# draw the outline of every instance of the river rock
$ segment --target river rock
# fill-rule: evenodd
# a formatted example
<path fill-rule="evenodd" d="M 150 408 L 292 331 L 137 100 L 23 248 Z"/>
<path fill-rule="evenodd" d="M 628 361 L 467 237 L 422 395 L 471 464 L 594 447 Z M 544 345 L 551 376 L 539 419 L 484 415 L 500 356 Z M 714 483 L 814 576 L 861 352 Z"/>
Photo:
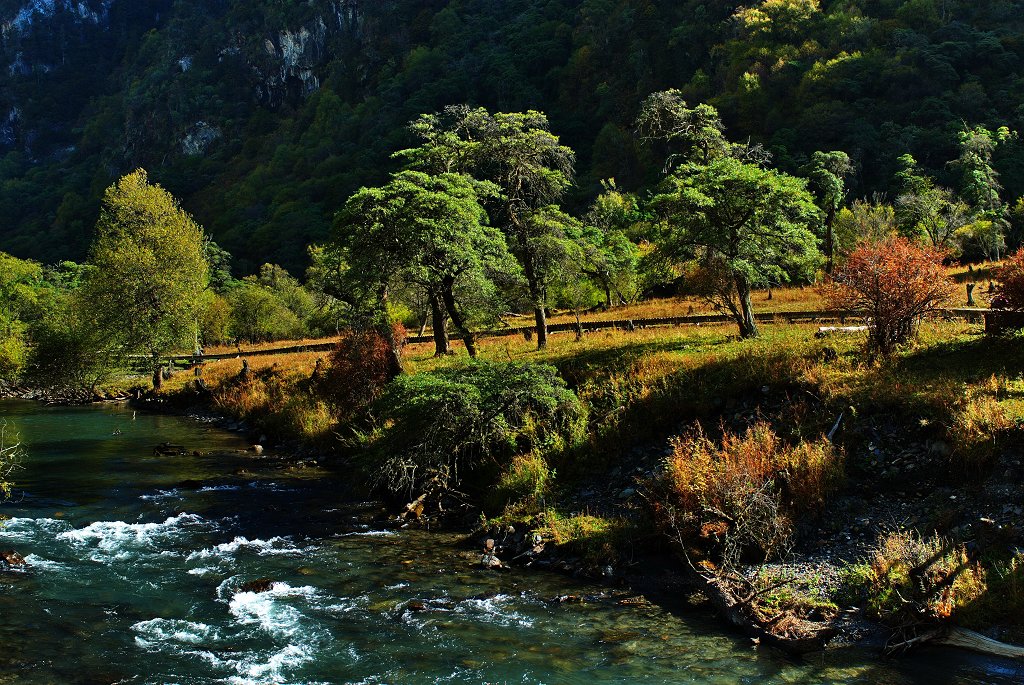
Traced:
<path fill-rule="evenodd" d="M 238 592 L 250 592 L 258 594 L 270 591 L 273 587 L 274 581 L 269 578 L 262 578 L 244 583 L 240 588 Z"/>
<path fill-rule="evenodd" d="M 264 451 L 264 447 L 260 444 L 256 444 L 251 446 L 250 450 L 257 455 L 262 455 Z"/>
<path fill-rule="evenodd" d="M 501 560 L 492 552 L 485 552 L 481 559 L 481 566 L 486 569 L 499 569 L 503 567 Z"/>
<path fill-rule="evenodd" d="M 28 566 L 25 560 L 18 552 L 10 550 L 0 551 L 0 570 L 6 570 L 11 568 Z"/>

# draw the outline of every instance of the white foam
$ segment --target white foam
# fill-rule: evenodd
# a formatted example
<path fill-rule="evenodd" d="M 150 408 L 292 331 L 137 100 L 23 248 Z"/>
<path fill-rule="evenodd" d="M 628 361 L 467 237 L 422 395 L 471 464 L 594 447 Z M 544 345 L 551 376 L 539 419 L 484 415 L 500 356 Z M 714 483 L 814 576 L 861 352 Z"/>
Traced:
<path fill-rule="evenodd" d="M 201 493 L 209 492 L 236 491 L 241 490 L 241 487 L 236 485 L 219 485 L 215 486 L 204 486 L 197 491 Z"/>
<path fill-rule="evenodd" d="M 293 542 L 288 538 L 276 536 L 267 540 L 258 539 L 250 540 L 243 536 L 238 536 L 230 542 L 222 543 L 213 547 L 193 552 L 188 555 L 187 561 L 204 560 L 214 558 L 224 558 L 233 556 L 242 551 L 268 556 L 287 555 L 303 555 L 303 550 L 295 546 Z"/>
<path fill-rule="evenodd" d="M 169 518 L 159 523 L 128 523 L 121 521 L 100 521 L 79 529 L 66 530 L 57 535 L 57 539 L 65 541 L 75 547 L 92 547 L 97 551 L 91 558 L 95 560 L 114 560 L 119 561 L 128 559 L 141 550 L 166 553 L 164 546 L 182 533 L 184 528 L 201 526 L 206 523 L 203 518 L 195 514 L 184 513 Z"/>
<path fill-rule="evenodd" d="M 179 490 L 175 488 L 170 490 L 157 490 L 156 494 L 145 495 L 141 495 L 140 499 L 147 501 L 160 501 L 172 499 L 180 499 L 181 495 Z"/>
<path fill-rule="evenodd" d="M 482 599 L 468 599 L 460 602 L 452 613 L 469 617 L 493 624 L 509 627 L 515 626 L 528 628 L 533 626 L 534 622 L 527 617 L 503 606 L 514 599 L 510 596 L 500 594 L 493 597 Z"/>
<path fill-rule="evenodd" d="M 192 645 L 206 645 L 221 639 L 216 629 L 206 624 L 182 620 L 157 618 L 147 621 L 139 622 L 132 626 L 132 630 L 138 634 L 135 639 L 136 643 L 141 647 L 151 649 L 159 647 L 161 643 L 171 642 Z"/>

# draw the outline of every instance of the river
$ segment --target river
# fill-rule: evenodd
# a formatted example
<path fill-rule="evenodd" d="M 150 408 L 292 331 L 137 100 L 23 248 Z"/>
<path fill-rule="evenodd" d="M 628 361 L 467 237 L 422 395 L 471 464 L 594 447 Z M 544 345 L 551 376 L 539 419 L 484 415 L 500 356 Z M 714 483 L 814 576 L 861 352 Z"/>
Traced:
<path fill-rule="evenodd" d="M 1024 682 L 1021 670 L 955 652 L 939 649 L 899 661 L 883 661 L 867 650 L 847 649 L 798 663 L 755 649 L 700 612 L 673 612 L 654 605 L 622 605 L 603 589 L 553 574 L 524 571 L 489 572 L 473 569 L 473 555 L 456 550 L 451 536 L 421 531 L 393 532 L 365 523 L 372 504 L 349 503 L 340 481 L 323 473 L 256 468 L 239 437 L 185 418 L 134 412 L 117 406 L 46 408 L 33 403 L 0 401 L 0 415 L 28 448 L 13 499 L 0 507 L 9 519 L 0 531 L 0 549 L 14 549 L 26 556 L 29 568 L 0 575 L 0 683 L 72 685 L 101 683 L 194 684 L 587 684 L 693 683 L 698 684 L 1004 684 Z M 206 456 L 159 457 L 151 449 L 160 442 L 180 443 Z M 240 592 L 242 584 L 263 577 L 275 581 L 268 593 Z M 582 604 L 558 604 L 549 600 L 568 593 L 588 598 Z"/>

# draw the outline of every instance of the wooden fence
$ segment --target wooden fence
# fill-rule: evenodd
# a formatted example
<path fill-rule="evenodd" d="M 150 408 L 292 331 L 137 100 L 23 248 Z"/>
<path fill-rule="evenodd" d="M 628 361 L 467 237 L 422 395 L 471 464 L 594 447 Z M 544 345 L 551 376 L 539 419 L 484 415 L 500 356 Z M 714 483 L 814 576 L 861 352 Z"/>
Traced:
<path fill-rule="evenodd" d="M 725 323 L 730 323 L 734 320 L 730 315 L 714 314 L 671 317 L 581 321 L 579 326 L 584 333 L 605 330 L 633 330 L 646 328 Z M 249 357 L 332 351 L 337 346 L 337 341 L 330 341 L 259 350 L 246 350 L 216 354 L 166 356 L 162 361 L 181 366 L 211 361 Z M 858 313 L 847 311 L 784 311 L 755 313 L 755 320 L 766 323 L 820 323 L 835 322 L 844 323 L 862 318 Z M 974 322 L 987 321 L 990 309 L 953 308 L 942 313 L 949 318 L 959 318 Z M 536 328 L 530 327 L 514 327 L 478 332 L 477 338 L 517 336 L 528 336 L 534 334 Z M 578 326 L 575 322 L 549 324 L 548 333 L 576 332 Z M 433 341 L 432 336 L 407 336 L 406 343 L 428 343 Z"/>

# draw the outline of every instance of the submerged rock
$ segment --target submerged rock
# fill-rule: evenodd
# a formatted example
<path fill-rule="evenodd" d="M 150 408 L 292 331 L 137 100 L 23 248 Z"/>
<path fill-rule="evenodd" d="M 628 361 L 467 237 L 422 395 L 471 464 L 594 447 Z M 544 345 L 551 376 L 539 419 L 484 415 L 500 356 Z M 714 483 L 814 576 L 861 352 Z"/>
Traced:
<path fill-rule="evenodd" d="M 27 563 L 23 557 L 17 552 L 10 550 L 3 551 L 0 551 L 0 570 L 7 570 L 13 568 L 27 566 Z"/>

